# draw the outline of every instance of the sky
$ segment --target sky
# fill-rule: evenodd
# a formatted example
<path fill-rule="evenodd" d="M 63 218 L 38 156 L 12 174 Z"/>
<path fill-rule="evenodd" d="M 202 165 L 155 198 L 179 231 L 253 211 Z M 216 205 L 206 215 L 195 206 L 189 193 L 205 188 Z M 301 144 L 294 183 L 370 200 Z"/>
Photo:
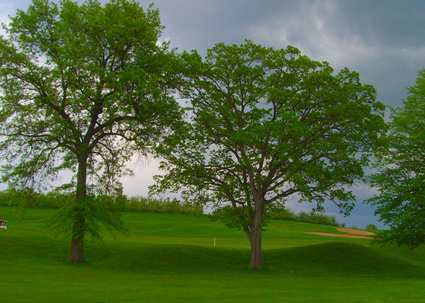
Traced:
<path fill-rule="evenodd" d="M 338 70 L 344 66 L 359 72 L 362 81 L 374 85 L 377 90 L 379 100 L 392 107 L 400 106 L 407 93 L 407 88 L 413 84 L 418 71 L 425 67 L 425 19 L 423 15 L 425 8 L 425 1 L 417 0 L 404 1 L 394 0 L 303 0 L 258 0 L 139 0 L 144 7 L 152 3 L 160 10 L 162 23 L 165 28 L 161 39 L 170 41 L 172 46 L 181 50 L 197 49 L 201 54 L 218 42 L 239 43 L 247 39 L 270 46 L 282 48 L 292 45 L 300 49 L 307 55 L 317 60 L 325 60 Z M 129 164 L 135 172 L 134 176 L 123 178 L 125 193 L 129 195 L 146 195 L 148 186 L 152 183 L 152 176 L 158 173 L 158 160 L 149 158 L 136 158 Z M 358 204 L 350 217 L 343 218 L 333 206 L 328 204 L 327 211 L 348 225 L 361 227 L 368 223 L 377 223 L 373 209 L 362 202 L 373 194 L 374 190 L 363 184 L 358 184 L 352 188 L 357 197 Z M 31 1 L 27 0 L 0 0 L 0 21 L 7 23 L 8 16 L 13 15 L 18 8 L 26 9 Z M 309 208 L 305 205 L 301 205 L 293 199 L 288 203 L 292 209 L 299 211 Z"/>

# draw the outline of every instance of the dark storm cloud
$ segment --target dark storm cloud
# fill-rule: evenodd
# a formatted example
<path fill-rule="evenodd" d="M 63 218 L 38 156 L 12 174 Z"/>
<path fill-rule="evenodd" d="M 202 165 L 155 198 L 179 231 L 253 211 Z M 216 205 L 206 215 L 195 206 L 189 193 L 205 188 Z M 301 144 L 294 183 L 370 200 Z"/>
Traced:
<path fill-rule="evenodd" d="M 153 4 L 160 9 L 163 23 L 166 27 L 164 38 L 171 40 L 173 46 L 183 49 L 197 49 L 202 53 L 217 42 L 237 43 L 247 39 L 279 47 L 285 47 L 289 44 L 296 46 L 314 58 L 328 61 L 337 68 L 347 66 L 360 72 L 363 80 L 376 86 L 379 98 L 390 106 L 399 105 L 406 94 L 406 87 L 412 84 L 418 71 L 425 66 L 425 38 L 423 13 L 425 9 L 425 1 L 300 1 L 236 1 L 156 0 Z M 143 2 L 146 6 L 148 1 Z"/>
<path fill-rule="evenodd" d="M 415 47 L 423 47 L 425 39 L 425 33 L 422 29 L 424 25 L 423 15 L 425 11 L 425 2 L 421 0 L 415 1 L 391 1 L 385 0 L 378 1 L 360 0 L 355 1 L 340 1 L 336 2 L 340 18 L 336 18 L 336 25 L 340 24 L 344 24 L 344 29 L 354 33 L 361 33 L 365 40 L 373 44 L 384 45 L 390 47 L 404 48 Z"/>
<path fill-rule="evenodd" d="M 241 0 L 229 1 L 221 0 L 213 1 L 179 0 L 173 1 L 161 0 L 153 1 L 154 6 L 160 9 L 163 24 L 166 26 L 165 35 L 172 39 L 173 45 L 185 49 L 197 49 L 202 51 L 211 46 L 216 42 L 237 43 L 242 41 L 247 38 L 252 38 L 252 30 L 255 26 L 259 26 L 276 17 L 282 18 L 309 5 L 310 1 L 302 4 L 297 1 L 245 1 Z M 145 6 L 151 1 L 141 1 Z"/>

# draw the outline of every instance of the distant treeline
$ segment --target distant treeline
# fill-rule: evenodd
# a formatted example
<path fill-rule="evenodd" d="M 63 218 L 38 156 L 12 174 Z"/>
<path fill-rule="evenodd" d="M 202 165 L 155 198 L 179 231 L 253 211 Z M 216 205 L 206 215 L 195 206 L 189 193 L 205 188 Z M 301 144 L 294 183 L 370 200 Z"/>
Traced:
<path fill-rule="evenodd" d="M 184 203 L 175 199 L 156 199 L 140 197 L 131 197 L 129 198 L 125 196 L 115 197 L 100 196 L 89 198 L 92 199 L 100 199 L 111 207 L 117 210 L 129 212 L 146 212 L 169 213 L 179 213 L 202 214 L 202 207 L 188 203 Z M 52 192 L 44 194 L 26 191 L 0 191 L 0 206 L 18 206 L 32 208 L 40 208 L 51 209 L 60 208 L 72 202 L 74 198 L 72 194 L 67 194 Z"/>
<path fill-rule="evenodd" d="M 189 203 L 185 203 L 176 199 L 157 199 L 141 197 L 128 197 L 124 196 L 116 197 L 109 197 L 104 196 L 100 197 L 94 197 L 91 199 L 101 199 L 112 207 L 118 210 L 128 212 L 143 212 L 166 213 L 172 213 L 203 214 L 203 210 L 202 206 Z M 9 190 L 5 191 L 0 191 L 0 206 L 17 206 L 31 208 L 55 209 L 60 208 L 72 202 L 74 198 L 72 194 L 66 194 L 53 192 L 47 193 L 39 193 L 28 191 L 22 191 Z M 320 213 L 314 212 L 309 213 L 305 212 L 296 213 L 286 208 L 274 208 L 267 211 L 268 217 L 277 220 L 287 220 L 318 224 L 338 226 L 339 225 L 334 217 Z"/>

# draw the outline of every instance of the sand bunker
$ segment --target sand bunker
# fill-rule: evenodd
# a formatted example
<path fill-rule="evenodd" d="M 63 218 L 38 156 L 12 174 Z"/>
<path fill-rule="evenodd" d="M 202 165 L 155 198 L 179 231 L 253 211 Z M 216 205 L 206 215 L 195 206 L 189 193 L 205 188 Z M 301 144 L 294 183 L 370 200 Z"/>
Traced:
<path fill-rule="evenodd" d="M 371 237 L 375 236 L 375 233 L 366 231 L 365 230 L 361 230 L 349 228 L 337 228 L 337 231 L 342 232 L 353 235 L 362 236 L 366 236 Z"/>
<path fill-rule="evenodd" d="M 309 234 L 323 236 L 327 237 L 344 238 L 348 238 L 369 239 L 373 239 L 373 238 L 375 234 L 374 233 L 361 230 L 354 229 L 348 228 L 337 228 L 337 231 L 345 233 L 346 234 L 341 234 L 326 232 L 305 232 L 305 234 Z"/>

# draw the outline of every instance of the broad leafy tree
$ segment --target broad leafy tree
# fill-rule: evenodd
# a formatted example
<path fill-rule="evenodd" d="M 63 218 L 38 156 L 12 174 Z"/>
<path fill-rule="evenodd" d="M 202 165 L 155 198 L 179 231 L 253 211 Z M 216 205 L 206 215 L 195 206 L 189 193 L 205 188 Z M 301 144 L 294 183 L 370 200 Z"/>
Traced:
<path fill-rule="evenodd" d="M 372 146 L 376 144 L 384 127 L 382 114 L 383 105 L 375 100 L 375 91 L 373 87 L 361 83 L 357 73 L 344 69 L 337 73 L 326 63 L 312 60 L 293 47 L 282 49 L 265 48 L 248 41 L 240 45 L 230 45 L 218 44 L 210 50 L 204 59 L 196 54 L 186 55 L 187 65 L 186 83 L 182 95 L 188 102 L 187 124 L 178 136 L 171 137 L 159 150 L 164 158 L 162 166 L 164 174 L 158 177 L 154 191 L 170 190 L 184 192 L 186 198 L 196 202 L 213 203 L 216 208 L 222 209 L 229 225 L 238 227 L 246 233 L 251 247 L 251 267 L 258 270 L 262 265 L 261 241 L 265 214 L 269 206 L 284 203 L 287 198 L 294 195 L 303 201 L 315 202 L 319 207 L 327 200 L 332 200 L 344 210 L 349 212 L 354 200 L 348 186 L 363 175 L 363 168 L 368 162 L 368 156 Z"/>
<path fill-rule="evenodd" d="M 74 179 L 66 186 L 75 192 L 76 198 L 71 208 L 71 262 L 84 262 L 84 241 L 86 234 L 92 232 L 88 220 L 97 216 L 89 213 L 93 208 L 87 201 L 88 196 L 98 193 L 111 194 L 120 190 L 118 179 L 125 172 L 125 163 L 134 152 L 144 150 L 153 144 L 158 136 L 165 131 L 176 117 L 178 107 L 168 90 L 172 82 L 172 56 L 167 45 L 158 43 L 161 28 L 158 11 L 152 8 L 145 10 L 136 2 L 131 0 L 113 0 L 104 4 L 94 0 L 79 3 L 69 0 L 60 1 L 35 0 L 26 11 L 19 11 L 10 21 L 5 36 L 0 38 L 0 112 L 1 150 L 4 178 L 14 187 L 25 187 L 44 182 L 56 176 L 60 171 L 67 170 L 73 173 Z"/>
<path fill-rule="evenodd" d="M 382 240 L 412 247 L 417 247 L 425 242 L 425 118 L 425 70 L 417 76 L 416 84 L 409 89 L 409 94 L 402 107 L 394 111 L 386 140 L 387 144 L 377 152 L 377 164 L 378 172 L 372 178 L 372 184 L 378 189 L 378 194 L 369 201 L 377 207 L 377 213 L 389 229 L 382 232 Z"/>

